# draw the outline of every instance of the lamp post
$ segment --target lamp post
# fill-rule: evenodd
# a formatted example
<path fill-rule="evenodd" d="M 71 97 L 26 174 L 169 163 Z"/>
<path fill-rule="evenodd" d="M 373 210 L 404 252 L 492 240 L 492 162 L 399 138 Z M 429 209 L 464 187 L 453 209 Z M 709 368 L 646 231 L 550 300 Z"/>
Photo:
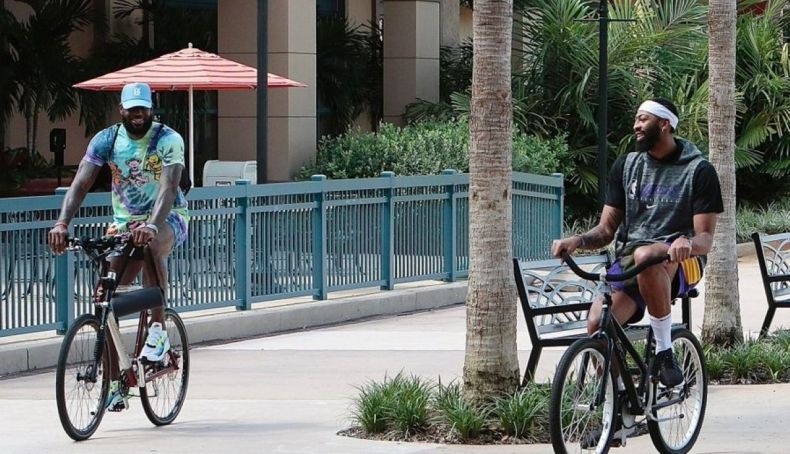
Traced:
<path fill-rule="evenodd" d="M 608 159 L 607 124 L 608 114 L 608 26 L 610 22 L 634 22 L 633 19 L 609 19 L 608 0 L 600 0 L 598 10 L 598 17 L 594 19 L 588 19 L 582 20 L 588 22 L 594 21 L 599 23 L 599 95 L 598 118 L 598 154 L 597 158 L 598 176 L 598 193 L 599 203 L 602 207 L 605 200 L 608 169 L 607 165 Z"/>
<path fill-rule="evenodd" d="M 599 204 L 603 206 L 606 194 L 607 156 L 608 152 L 607 133 L 608 103 L 608 27 L 609 20 L 608 13 L 608 0 L 601 0 L 599 6 L 598 12 L 599 32 L 599 97 L 598 120 L 598 187 Z"/>
<path fill-rule="evenodd" d="M 267 173 L 268 155 L 267 142 L 268 138 L 267 134 L 268 112 L 267 106 L 268 72 L 268 0 L 258 0 L 257 23 L 257 110 L 256 114 L 257 132 L 256 138 L 257 146 L 256 156 L 257 164 L 257 183 L 262 184 L 267 182 Z"/>

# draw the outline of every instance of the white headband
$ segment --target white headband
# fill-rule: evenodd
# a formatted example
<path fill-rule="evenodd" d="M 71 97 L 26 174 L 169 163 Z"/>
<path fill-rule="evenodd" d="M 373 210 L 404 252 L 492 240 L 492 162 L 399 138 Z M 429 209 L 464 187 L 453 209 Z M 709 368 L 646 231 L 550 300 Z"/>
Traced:
<path fill-rule="evenodd" d="M 652 114 L 662 119 L 668 120 L 673 128 L 676 129 L 679 121 L 678 117 L 673 113 L 665 106 L 654 101 L 649 100 L 644 102 L 639 106 L 638 111 L 644 111 Z"/>

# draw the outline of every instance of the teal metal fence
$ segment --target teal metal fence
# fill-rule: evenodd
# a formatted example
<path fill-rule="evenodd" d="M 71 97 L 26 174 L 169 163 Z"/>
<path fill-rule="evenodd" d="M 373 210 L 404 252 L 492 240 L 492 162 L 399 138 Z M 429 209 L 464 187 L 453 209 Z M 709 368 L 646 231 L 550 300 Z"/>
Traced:
<path fill-rule="evenodd" d="M 239 180 L 234 187 L 193 188 L 188 197 L 191 216 L 188 241 L 170 256 L 168 299 L 170 306 L 180 311 L 234 306 L 241 310 L 250 309 L 253 303 L 299 296 L 326 299 L 329 292 L 366 287 L 392 289 L 399 283 L 420 280 L 454 280 L 468 275 L 468 175 L 447 171 L 443 175 L 399 177 L 385 171 L 379 179 L 329 180 L 317 175 L 309 182 L 251 185 Z M 96 272 L 91 261 L 81 254 L 70 253 L 55 257 L 46 248 L 46 233 L 56 221 L 63 196 L 63 192 L 55 196 L 0 199 L 0 336 L 48 330 L 64 331 L 76 316 L 90 311 Z M 513 173 L 513 255 L 528 261 L 547 257 L 551 240 L 562 235 L 563 188 L 561 175 L 543 176 Z M 108 193 L 89 194 L 70 228 L 72 236 L 101 236 L 112 217 Z"/>

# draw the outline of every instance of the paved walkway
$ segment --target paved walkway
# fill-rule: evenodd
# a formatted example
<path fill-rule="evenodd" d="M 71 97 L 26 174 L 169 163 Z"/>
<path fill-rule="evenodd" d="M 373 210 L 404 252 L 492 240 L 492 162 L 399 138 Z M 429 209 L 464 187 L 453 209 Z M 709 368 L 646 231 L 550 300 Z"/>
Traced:
<path fill-rule="evenodd" d="M 195 348 L 192 353 L 192 367 L 188 400 L 175 424 L 157 429 L 146 420 L 138 401 L 133 400 L 131 411 L 107 415 L 92 440 L 74 444 L 60 428 L 54 400 L 54 374 L 50 371 L 0 380 L 0 450 L 3 454 L 51 452 L 62 453 L 141 453 L 148 452 L 187 453 L 543 453 L 552 452 L 549 445 L 463 446 L 368 441 L 336 436 L 336 432 L 348 426 L 351 402 L 357 393 L 355 386 L 402 371 L 447 381 L 461 377 L 464 353 L 465 311 L 460 305 L 448 309 L 379 319 L 321 329 Z M 757 386 L 711 386 L 704 427 L 694 453 L 785 453 L 790 437 L 787 433 L 790 385 L 765 385 Z M 741 264 L 741 295 L 744 327 L 757 331 L 766 309 L 754 258 L 747 257 Z M 562 352 L 557 348 L 544 353 L 538 379 L 547 378 Z M 622 452 L 654 452 L 648 435 L 631 440 Z M 523 368 L 530 349 L 523 322 L 519 322 L 519 351 Z M 775 326 L 790 326 L 790 311 L 778 311 Z M 702 324 L 702 299 L 694 308 L 695 325 Z"/>

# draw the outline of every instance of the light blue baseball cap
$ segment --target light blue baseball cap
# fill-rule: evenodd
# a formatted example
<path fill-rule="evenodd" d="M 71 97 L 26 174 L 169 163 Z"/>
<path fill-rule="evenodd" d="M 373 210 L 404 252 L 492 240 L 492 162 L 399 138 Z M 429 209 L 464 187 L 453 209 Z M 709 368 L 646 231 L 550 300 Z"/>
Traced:
<path fill-rule="evenodd" d="M 152 108 L 152 102 L 151 89 L 149 85 L 145 83 L 129 83 L 123 87 L 121 95 L 121 104 L 124 109 L 130 109 L 137 107 Z"/>

